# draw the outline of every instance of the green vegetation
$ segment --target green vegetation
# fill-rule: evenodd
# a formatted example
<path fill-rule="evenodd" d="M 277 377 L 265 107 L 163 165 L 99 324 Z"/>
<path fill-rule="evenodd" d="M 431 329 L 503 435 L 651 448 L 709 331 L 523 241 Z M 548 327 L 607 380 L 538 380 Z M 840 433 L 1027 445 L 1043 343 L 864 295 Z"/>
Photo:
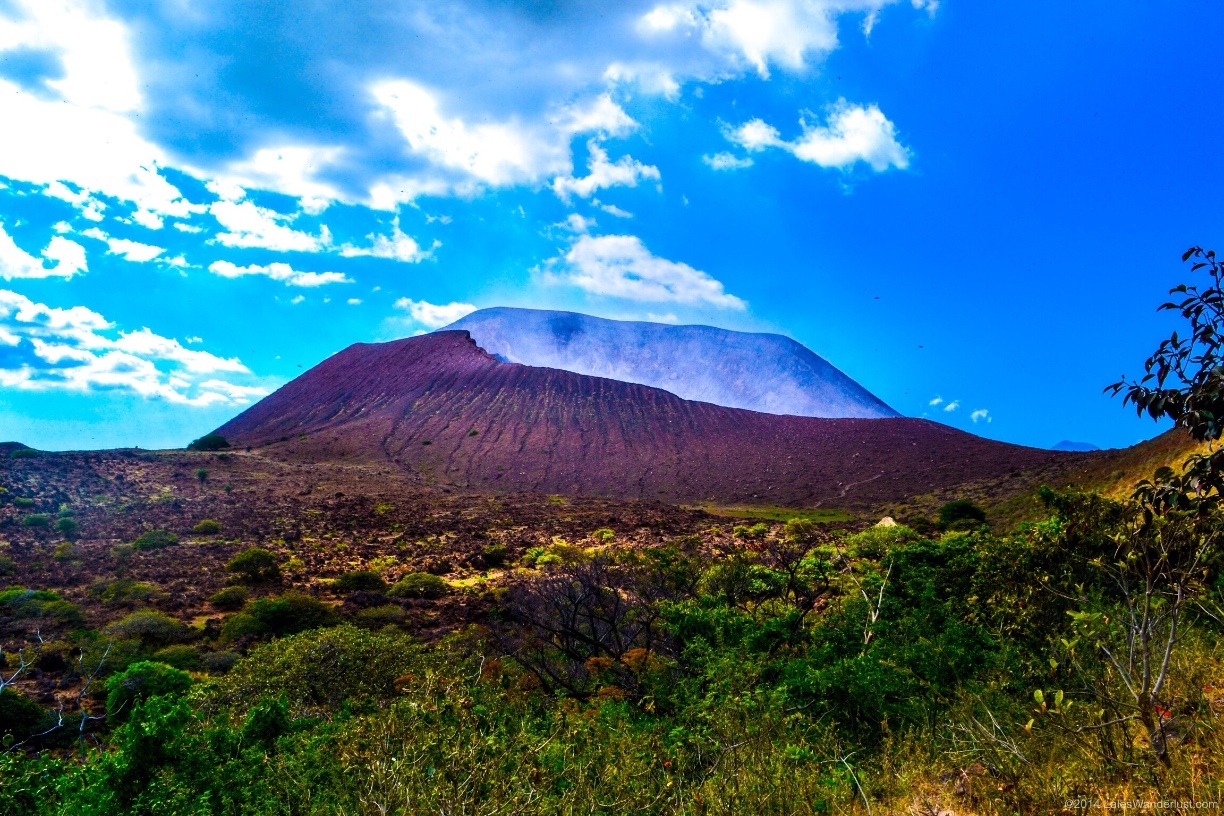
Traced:
<path fill-rule="evenodd" d="M 163 529 L 156 529 L 143 532 L 131 545 L 137 550 L 144 551 L 163 548 L 178 544 L 178 537 L 174 534 Z"/>
<path fill-rule="evenodd" d="M 130 604 L 155 600 L 164 597 L 164 593 L 154 585 L 128 578 L 121 578 L 113 580 L 100 579 L 91 584 L 88 591 L 91 596 L 107 604 Z"/>
<path fill-rule="evenodd" d="M 249 597 L 249 592 L 244 586 L 230 586 L 210 596 L 209 603 L 216 608 L 223 611 L 235 611 L 244 607 Z"/>
<path fill-rule="evenodd" d="M 192 532 L 198 535 L 216 535 L 222 532 L 222 528 L 220 523 L 211 519 L 203 519 L 192 527 Z"/>
<path fill-rule="evenodd" d="M 408 574 L 389 589 L 388 594 L 393 597 L 416 598 L 437 598 L 446 594 L 450 588 L 446 581 L 438 576 L 422 572 Z"/>
<path fill-rule="evenodd" d="M 23 526 L 33 528 L 45 528 L 50 526 L 50 516 L 46 514 L 38 513 L 34 514 L 28 514 L 23 517 L 21 522 Z"/>
<path fill-rule="evenodd" d="M 377 572 L 369 571 L 354 571 L 342 574 L 333 581 L 332 588 L 339 592 L 350 592 L 361 591 L 379 593 L 387 592 L 388 585 Z"/>
<path fill-rule="evenodd" d="M 794 519 L 802 519 L 822 524 L 852 521 L 854 517 L 842 510 L 818 508 L 806 509 L 798 509 L 767 505 L 747 505 L 723 506 L 706 504 L 694 506 L 695 508 L 716 516 L 766 521 L 784 522 Z"/>
<path fill-rule="evenodd" d="M 263 548 L 253 547 L 236 554 L 226 565 L 226 569 L 237 576 L 243 582 L 255 584 L 274 580 L 279 577 L 280 571 L 274 555 L 268 550 Z"/>
<path fill-rule="evenodd" d="M 66 539 L 72 540 L 78 536 L 80 527 L 76 519 L 70 516 L 64 516 L 57 519 L 54 526 L 56 531 Z"/>
<path fill-rule="evenodd" d="M 26 497 L 14 497 L 13 502 L 14 506 L 21 508 L 30 508 L 36 505 L 34 499 Z"/>
<path fill-rule="evenodd" d="M 214 433 L 210 433 L 191 442 L 187 447 L 188 450 L 210 452 L 228 449 L 230 446 L 229 442 L 222 436 Z"/>

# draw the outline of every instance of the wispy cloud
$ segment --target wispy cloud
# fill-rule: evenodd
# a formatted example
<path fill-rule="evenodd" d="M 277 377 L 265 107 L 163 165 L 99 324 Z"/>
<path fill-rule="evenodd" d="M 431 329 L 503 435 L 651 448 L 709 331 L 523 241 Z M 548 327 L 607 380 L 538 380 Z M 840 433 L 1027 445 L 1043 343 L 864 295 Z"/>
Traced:
<path fill-rule="evenodd" d="M 435 304 L 420 300 L 414 300 L 403 296 L 394 302 L 394 307 L 403 312 L 415 323 L 430 329 L 439 328 L 454 322 L 476 310 L 477 307 L 469 303 L 455 302 L 444 304 Z"/>
<path fill-rule="evenodd" d="M 0 277 L 6 280 L 21 279 L 37 279 L 55 277 L 70 278 L 79 273 L 87 271 L 86 253 L 81 245 L 59 235 L 53 236 L 48 244 L 41 252 L 41 258 L 33 256 L 18 246 L 0 222 Z"/>
<path fill-rule="evenodd" d="M 847 169 L 860 162 L 865 163 L 878 173 L 893 167 L 904 170 L 909 164 L 910 152 L 897 141 L 895 125 L 874 105 L 864 107 L 851 104 L 842 99 L 829 109 L 825 125 L 814 125 L 801 118 L 802 134 L 792 141 L 784 140 L 777 129 L 760 119 L 753 119 L 727 132 L 727 139 L 752 152 L 773 148 L 785 150 L 801 160 L 827 168 Z"/>
<path fill-rule="evenodd" d="M 252 265 L 241 267 L 227 261 L 216 261 L 208 267 L 210 272 L 225 278 L 235 278 L 247 276 L 263 276 L 293 286 L 309 288 L 332 284 L 354 282 L 346 275 L 339 272 L 306 272 L 297 270 L 285 263 L 272 263 L 266 266 Z"/>

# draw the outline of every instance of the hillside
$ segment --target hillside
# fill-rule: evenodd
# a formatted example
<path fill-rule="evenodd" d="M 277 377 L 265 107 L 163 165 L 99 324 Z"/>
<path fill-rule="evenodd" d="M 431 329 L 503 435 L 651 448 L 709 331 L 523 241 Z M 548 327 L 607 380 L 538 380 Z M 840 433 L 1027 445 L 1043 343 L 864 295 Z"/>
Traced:
<path fill-rule="evenodd" d="M 576 313 L 512 308 L 491 308 L 473 312 L 445 329 L 468 331 L 479 346 L 504 361 L 551 368 L 661 388 L 682 398 L 773 414 L 835 418 L 896 418 L 899 414 L 833 365 L 792 339 L 776 334 L 736 332 L 707 326 L 609 320 Z"/>
<path fill-rule="evenodd" d="M 324 361 L 217 430 L 237 445 L 275 445 L 272 453 L 301 461 L 394 462 L 437 482 L 493 491 L 519 491 L 687 502 L 862 506 L 940 491 L 968 482 L 1004 478 L 1026 470 L 1075 461 L 1075 456 L 988 441 L 929 421 L 912 419 L 826 419 L 765 414 L 684 400 L 664 390 L 557 370 L 502 362 L 479 348 L 466 332 L 453 331 L 379 344 L 357 344 Z"/>

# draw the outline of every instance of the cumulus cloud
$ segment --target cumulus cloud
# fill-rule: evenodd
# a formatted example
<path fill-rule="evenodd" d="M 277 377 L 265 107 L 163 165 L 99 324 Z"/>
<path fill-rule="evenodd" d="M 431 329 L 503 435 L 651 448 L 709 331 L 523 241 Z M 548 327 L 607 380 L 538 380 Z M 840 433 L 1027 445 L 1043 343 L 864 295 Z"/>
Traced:
<path fill-rule="evenodd" d="M 703 155 L 702 158 L 703 163 L 715 170 L 723 171 L 741 169 L 749 167 L 753 165 L 753 159 L 745 157 L 738 157 L 728 152 L 720 152 L 712 155 Z"/>
<path fill-rule="evenodd" d="M 58 235 L 52 237 L 41 253 L 41 258 L 34 256 L 17 246 L 0 221 L 0 277 L 9 280 L 21 278 L 32 279 L 55 277 L 72 278 L 76 273 L 88 271 L 85 250 L 81 245 Z"/>
<path fill-rule="evenodd" d="M 993 421 L 987 409 L 979 409 L 972 412 L 970 416 L 971 420 L 975 423 L 982 421 L 989 423 Z"/>
<path fill-rule="evenodd" d="M 433 329 L 448 325 L 475 311 L 477 307 L 469 303 L 453 302 L 446 304 L 434 304 L 421 300 L 414 300 L 403 296 L 394 302 L 394 307 L 405 312 L 414 323 Z"/>
<path fill-rule="evenodd" d="M 83 235 L 94 238 L 107 244 L 108 248 L 108 254 L 120 255 L 126 260 L 134 262 L 147 262 L 155 259 L 165 252 L 164 248 L 130 240 L 113 238 L 98 228 L 90 228 L 82 232 Z"/>
<path fill-rule="evenodd" d="M 100 314 L 86 307 L 56 308 L 35 302 L 15 292 L 0 289 L 0 386 L 33 391 L 66 390 L 83 392 L 104 391 L 123 391 L 154 399 L 195 406 L 245 404 L 267 392 L 265 388 L 222 380 L 218 375 L 251 375 L 249 370 L 238 358 L 223 358 L 204 351 L 188 349 L 174 339 L 163 337 L 145 328 L 129 332 L 120 331 Z"/>
<path fill-rule="evenodd" d="M 837 17 L 843 13 L 857 11 L 866 13 L 869 18 L 893 0 L 714 0 L 714 2 L 665 4 L 656 6 L 638 19 L 638 30 L 647 37 L 687 37 L 696 33 L 705 48 L 723 59 L 724 68 L 754 70 L 760 77 L 770 77 L 770 66 L 777 66 L 791 72 L 801 71 L 837 47 Z"/>
<path fill-rule="evenodd" d="M 747 304 L 741 299 L 725 292 L 723 284 L 709 275 L 686 264 L 654 256 L 636 236 L 626 235 L 591 236 L 582 234 L 571 246 L 564 256 L 552 262 L 545 276 L 551 282 L 572 285 L 594 294 L 647 302 L 670 302 L 711 305 L 720 308 L 743 309 Z"/>
<path fill-rule="evenodd" d="M 943 397 L 937 396 L 928 402 L 929 406 L 938 406 L 944 402 Z"/>
<path fill-rule="evenodd" d="M 904 169 L 909 165 L 909 151 L 897 141 L 894 123 L 888 120 L 875 104 L 866 107 L 848 104 L 843 98 L 831 107 L 825 125 L 813 125 L 801 118 L 802 135 L 792 141 L 783 140 L 777 129 L 759 119 L 753 119 L 727 132 L 727 138 L 751 152 L 774 148 L 785 150 L 801 160 L 828 168 L 846 169 L 861 161 L 879 173 L 893 167 Z"/>
<path fill-rule="evenodd" d="M 436 248 L 442 244 L 436 240 L 430 250 L 423 250 L 415 240 L 401 231 L 398 216 L 392 222 L 392 232 L 391 236 L 370 234 L 366 238 L 371 241 L 370 247 L 358 247 L 351 244 L 346 244 L 340 248 L 340 254 L 345 257 L 367 256 L 397 260 L 402 262 L 415 263 L 429 257 Z"/>
<path fill-rule="evenodd" d="M 208 211 L 226 231 L 216 235 L 213 240 L 229 247 L 256 247 L 279 251 L 319 252 L 331 246 L 332 240 L 326 225 L 322 226 L 318 235 L 296 230 L 289 225 L 297 218 L 296 214 L 284 214 L 259 206 L 244 198 L 244 191 L 225 190 L 214 185 L 213 189 L 222 193 L 222 199 L 209 205 Z"/>
<path fill-rule="evenodd" d="M 952 412 L 957 410 L 960 406 L 958 399 L 953 401 L 944 406 L 943 410 L 947 412 Z"/>
<path fill-rule="evenodd" d="M 353 281 L 341 272 L 305 272 L 296 270 L 286 263 L 276 262 L 264 266 L 252 265 L 241 267 L 227 261 L 218 261 L 211 264 L 208 268 L 210 272 L 225 278 L 237 278 L 245 276 L 264 276 L 274 280 L 283 282 L 287 285 L 308 288 L 338 283 L 352 283 Z"/>
<path fill-rule="evenodd" d="M 587 145 L 589 154 L 588 165 L 589 174 L 585 177 L 559 176 L 553 180 L 552 188 L 558 197 L 567 202 L 573 194 L 585 199 L 591 197 L 597 190 L 616 186 L 635 187 L 640 179 L 652 179 L 659 182 L 661 176 L 657 168 L 637 161 L 626 155 L 614 162 L 609 162 L 607 152 L 594 140 L 590 140 Z"/>

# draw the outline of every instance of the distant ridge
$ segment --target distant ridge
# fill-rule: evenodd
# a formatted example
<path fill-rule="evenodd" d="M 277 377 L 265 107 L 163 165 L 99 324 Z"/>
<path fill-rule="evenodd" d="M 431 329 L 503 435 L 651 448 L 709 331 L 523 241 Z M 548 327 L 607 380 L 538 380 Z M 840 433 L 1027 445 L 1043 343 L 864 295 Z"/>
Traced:
<path fill-rule="evenodd" d="M 921 419 L 829 419 L 773 415 L 684 400 L 664 390 L 559 370 L 504 363 L 478 347 L 466 331 L 447 331 L 381 344 L 356 344 L 317 365 L 216 430 L 235 446 L 265 446 L 269 454 L 301 462 L 336 461 L 394 463 L 433 481 L 484 490 L 696 502 L 849 506 L 905 499 L 977 480 L 1010 478 L 1026 468 L 1063 462 L 1076 455 L 1001 444 Z"/>
<path fill-rule="evenodd" d="M 577 313 L 500 307 L 476 311 L 442 330 L 467 330 L 479 346 L 502 361 L 557 369 L 664 389 L 682 398 L 773 414 L 834 418 L 892 418 L 900 415 L 848 376 L 798 342 L 777 334 L 739 332 L 706 326 L 608 320 Z"/>
<path fill-rule="evenodd" d="M 1102 450 L 1101 448 L 1091 443 L 1063 440 L 1053 446 L 1052 450 L 1072 452 L 1090 452 Z"/>

